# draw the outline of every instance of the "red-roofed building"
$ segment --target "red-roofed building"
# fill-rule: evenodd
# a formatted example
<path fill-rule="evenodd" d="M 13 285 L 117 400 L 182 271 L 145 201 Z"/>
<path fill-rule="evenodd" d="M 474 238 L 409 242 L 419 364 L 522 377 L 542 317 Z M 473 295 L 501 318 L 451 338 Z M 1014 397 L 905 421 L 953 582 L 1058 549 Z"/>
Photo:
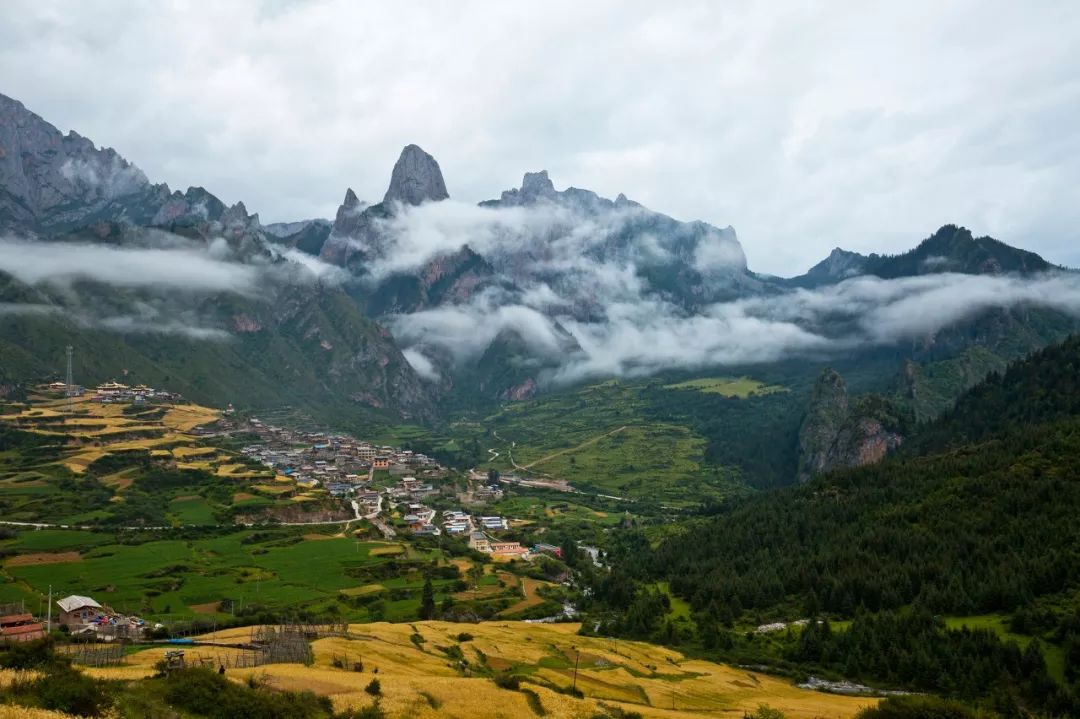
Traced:
<path fill-rule="evenodd" d="M 31 614 L 16 614 L 14 615 L 0 616 L 0 642 L 9 643 L 31 641 L 44 638 L 46 634 L 44 628 L 39 622 L 35 622 Z"/>

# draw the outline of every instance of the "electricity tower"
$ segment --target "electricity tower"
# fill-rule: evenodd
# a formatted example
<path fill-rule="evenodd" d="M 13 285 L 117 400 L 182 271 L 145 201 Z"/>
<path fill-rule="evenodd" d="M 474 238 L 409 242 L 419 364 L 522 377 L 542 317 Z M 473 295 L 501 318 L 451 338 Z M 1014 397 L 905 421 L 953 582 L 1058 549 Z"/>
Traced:
<path fill-rule="evenodd" d="M 67 407 L 69 414 L 72 409 L 73 400 L 76 394 L 73 378 L 73 347 L 69 344 L 66 348 L 66 383 L 65 392 L 67 399 Z"/>

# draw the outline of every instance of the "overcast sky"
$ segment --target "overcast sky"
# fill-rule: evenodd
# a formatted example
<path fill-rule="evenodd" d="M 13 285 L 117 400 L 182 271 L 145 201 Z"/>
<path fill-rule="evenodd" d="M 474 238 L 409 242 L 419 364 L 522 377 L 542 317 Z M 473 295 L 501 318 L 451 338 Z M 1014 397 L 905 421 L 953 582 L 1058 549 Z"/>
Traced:
<path fill-rule="evenodd" d="M 242 200 L 266 222 L 332 215 L 349 185 L 368 201 L 380 200 L 400 147 L 414 141 L 439 159 L 452 198 L 484 200 L 520 183 L 522 172 L 547 168 L 558 188 L 574 184 L 613 197 L 619 192 L 674 217 L 735 226 L 753 270 L 797 275 L 837 246 L 865 252 L 905 250 L 946 222 L 1038 251 L 1052 261 L 1080 266 L 1080 2 L 663 2 L 265 2 L 64 2 L 5 0 L 0 25 L 0 88 L 65 131 L 72 129 L 118 151 L 173 189 L 201 184 L 228 202 Z"/>

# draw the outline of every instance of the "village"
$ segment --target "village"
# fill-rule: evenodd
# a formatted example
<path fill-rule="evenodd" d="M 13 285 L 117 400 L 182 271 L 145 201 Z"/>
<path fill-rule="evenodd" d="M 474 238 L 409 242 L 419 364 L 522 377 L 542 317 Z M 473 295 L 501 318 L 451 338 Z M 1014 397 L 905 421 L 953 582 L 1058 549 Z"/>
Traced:
<path fill-rule="evenodd" d="M 241 450 L 246 457 L 288 477 L 305 487 L 325 489 L 329 494 L 351 504 L 357 517 L 372 521 L 388 539 L 396 536 L 392 523 L 416 537 L 438 537 L 444 535 L 466 539 L 470 548 L 489 555 L 495 560 L 529 560 L 534 553 L 541 552 L 561 557 L 561 548 L 541 544 L 526 548 L 516 541 L 500 541 L 498 535 L 510 530 L 515 520 L 497 515 L 475 515 L 458 508 L 444 506 L 449 502 L 480 506 L 500 500 L 504 493 L 497 480 L 474 472 L 466 474 L 468 490 L 457 493 L 454 482 L 448 481 L 452 472 L 424 454 L 384 445 L 379 446 L 345 435 L 275 426 L 254 418 L 241 423 L 227 418 L 219 422 L 226 430 L 258 437 L 259 441 L 246 444 Z M 441 510 L 427 505 L 435 503 L 444 505 Z"/>
<path fill-rule="evenodd" d="M 450 469 L 428 455 L 409 449 L 361 440 L 343 433 L 285 423 L 274 423 L 236 411 L 231 404 L 208 420 L 183 430 L 198 443 L 214 446 L 253 467 L 262 466 L 284 483 L 294 483 L 297 492 L 339 502 L 351 519 L 333 520 L 330 524 L 344 524 L 346 533 L 380 532 L 383 541 L 413 538 L 423 546 L 455 540 L 470 550 L 488 556 L 491 562 L 530 562 L 543 553 L 561 559 L 562 549 L 551 544 L 516 541 L 531 522 L 490 511 L 493 505 L 501 501 L 512 482 L 500 475 Z M 59 628 L 73 642 L 135 643 L 151 638 L 159 626 L 136 615 L 112 609 L 90 586 L 68 585 L 71 596 L 49 596 L 34 614 L 21 605 L 0 606 L 0 643 L 34 641 Z M 128 407 L 183 406 L 190 404 L 178 393 L 141 384 L 129 385 L 113 380 L 84 389 L 68 381 L 41 385 L 36 389 L 66 412 L 84 416 L 86 404 L 121 406 L 108 411 L 129 414 Z"/>

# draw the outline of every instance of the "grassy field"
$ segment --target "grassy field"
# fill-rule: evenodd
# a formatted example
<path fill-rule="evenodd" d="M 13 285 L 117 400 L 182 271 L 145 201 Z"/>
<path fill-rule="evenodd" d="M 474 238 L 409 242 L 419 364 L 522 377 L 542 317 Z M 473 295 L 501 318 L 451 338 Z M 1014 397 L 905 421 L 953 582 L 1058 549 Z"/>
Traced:
<path fill-rule="evenodd" d="M 617 526 L 623 518 L 623 513 L 615 510 L 609 511 L 598 510 L 573 501 L 560 499 L 543 499 L 530 496 L 514 496 L 493 504 L 490 511 L 497 514 L 514 517 L 540 525 L 572 531 L 577 536 L 583 538 L 600 529 Z"/>
<path fill-rule="evenodd" d="M 507 617 L 535 608 L 544 602 L 536 591 L 543 583 L 525 578 L 525 597 L 520 594 L 521 579 L 508 571 L 488 565 L 480 583 L 485 589 L 472 595 L 460 592 L 473 561 L 463 558 L 449 559 L 441 551 L 408 544 L 356 539 L 337 525 L 307 527 L 246 529 L 204 538 L 181 539 L 140 537 L 125 529 L 116 533 L 60 530 L 21 530 L 11 539 L 0 540 L 0 603 L 23 600 L 31 607 L 39 606 L 51 585 L 54 595 L 85 594 L 119 611 L 166 623 L 190 619 L 195 615 L 225 617 L 244 607 L 251 611 L 300 612 L 337 616 L 354 621 L 407 621 L 416 619 L 425 578 L 431 576 L 438 603 L 449 597 L 478 616 L 491 616 L 517 604 Z"/>
<path fill-rule="evenodd" d="M 701 378 L 665 385 L 664 389 L 679 390 L 689 390 L 721 395 L 727 397 L 744 398 L 788 391 L 787 388 L 777 385 L 769 385 L 745 376 L 736 378 L 728 377 L 721 377 Z"/>
<path fill-rule="evenodd" d="M 1009 630 L 1008 622 L 1006 616 L 995 614 L 954 617 L 946 617 L 944 621 L 949 628 L 987 629 L 994 632 L 1004 640 L 1015 642 L 1022 648 L 1026 648 L 1028 644 L 1032 641 L 1033 637 L 1014 633 Z M 1048 671 L 1059 682 L 1065 682 L 1065 660 L 1063 648 L 1057 644 L 1042 641 L 1043 654 L 1046 660 Z"/>
<path fill-rule="evenodd" d="M 766 703 L 794 719 L 846 718 L 877 700 L 843 697 L 799 689 L 786 681 L 751 671 L 688 658 L 675 651 L 643 643 L 578 636 L 576 624 L 539 625 L 516 622 L 491 622 L 469 625 L 438 622 L 419 622 L 411 625 L 378 623 L 351 626 L 355 639 L 331 638 L 314 642 L 315 662 L 309 667 L 292 664 L 268 665 L 252 670 L 231 670 L 227 676 L 241 682 L 252 674 L 264 676 L 274 688 L 307 689 L 329 696 L 337 710 L 370 706 L 371 698 L 363 690 L 377 669 L 383 697 L 380 704 L 390 717 L 479 719 L 536 716 L 524 693 L 498 688 L 490 678 L 495 671 L 509 671 L 521 677 L 522 687 L 535 691 L 546 716 L 561 718 L 611 716 L 613 707 L 651 717 L 738 716 Z M 166 648 L 156 648 L 130 655 L 127 666 L 88 670 L 93 676 L 130 679 L 149 675 Z M 208 635 L 221 642 L 244 641 L 251 632 L 245 628 Z M 577 686 L 585 698 L 575 699 L 554 689 L 568 689 L 573 682 L 574 662 L 578 659 Z M 226 650 L 208 647 L 188 650 L 192 658 L 202 655 L 211 660 Z M 362 660 L 364 672 L 333 668 L 335 658 L 348 665 Z M 473 638 L 460 642 L 457 635 L 466 630 Z"/>
<path fill-rule="evenodd" d="M 569 480 L 575 487 L 592 493 L 661 501 L 671 504 L 699 502 L 703 497 L 724 495 L 733 487 L 732 477 L 721 470 L 703 467 L 705 440 L 683 425 L 647 419 L 638 386 L 611 381 L 566 393 L 545 395 L 529 401 L 506 405 L 478 425 L 488 432 L 482 441 L 500 454 L 485 465 L 502 471 Z M 462 425 L 463 431 L 478 431 L 474 425 Z"/>
<path fill-rule="evenodd" d="M 399 566 L 381 581 L 385 591 L 379 611 L 386 619 L 407 619 L 415 615 L 423 582 L 422 564 L 442 557 L 438 552 L 419 552 L 412 548 L 405 557 L 399 546 L 332 535 L 338 527 L 319 533 L 312 529 L 301 530 L 241 531 L 222 536 L 195 540 L 163 539 L 140 544 L 116 543 L 116 534 L 46 530 L 20 532 L 17 537 L 0 542 L 0 549 L 12 552 L 0 572 L 0 602 L 24 600 L 35 607 L 51 585 L 55 595 L 88 594 L 120 611 L 140 614 L 146 618 L 205 614 L 204 605 L 230 600 L 277 609 L 329 608 L 355 620 L 367 620 L 376 614 L 371 605 L 355 606 L 341 598 L 372 583 L 366 573 L 392 561 Z M 440 598 L 450 591 L 451 580 L 434 581 Z"/>

